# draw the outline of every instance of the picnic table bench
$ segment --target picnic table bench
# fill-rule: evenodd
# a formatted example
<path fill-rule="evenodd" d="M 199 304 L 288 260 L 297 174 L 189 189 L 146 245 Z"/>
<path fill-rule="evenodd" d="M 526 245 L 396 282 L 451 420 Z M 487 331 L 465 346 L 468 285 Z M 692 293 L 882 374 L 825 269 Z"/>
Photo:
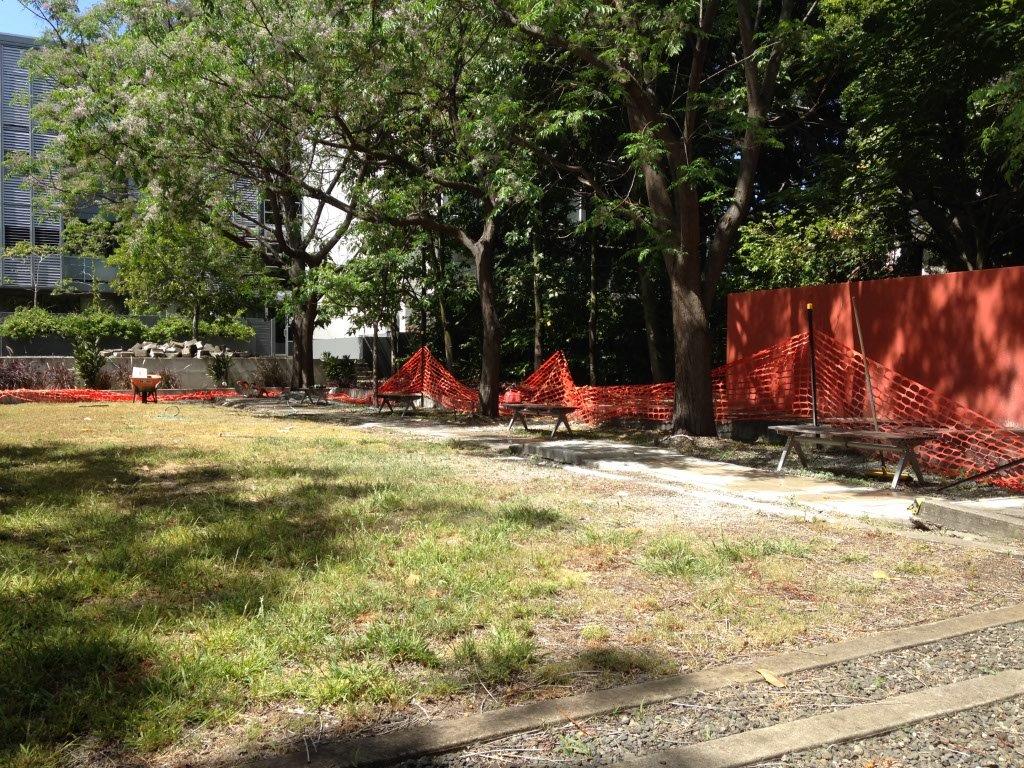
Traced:
<path fill-rule="evenodd" d="M 315 386 L 291 390 L 287 390 L 281 394 L 281 400 L 286 403 L 301 406 L 307 403 L 311 405 L 325 405 L 329 404 L 326 387 L 321 386 Z"/>
<path fill-rule="evenodd" d="M 524 430 L 529 431 L 529 426 L 526 419 L 526 415 L 545 416 L 555 416 L 555 423 L 550 435 L 554 437 L 560 426 L 564 425 L 566 433 L 573 434 L 567 418 L 568 414 L 574 412 L 577 408 L 558 405 L 534 403 L 505 403 L 501 406 L 507 409 L 513 413 L 507 429 L 511 432 L 517 419 L 521 422 Z"/>
<path fill-rule="evenodd" d="M 808 465 L 802 446 L 833 446 L 868 453 L 892 453 L 900 456 L 894 472 L 891 488 L 896 490 L 906 468 L 910 465 L 919 482 L 924 482 L 923 474 L 915 452 L 918 446 L 936 438 L 941 434 L 941 430 L 918 427 L 906 427 L 892 431 L 881 431 L 869 429 L 851 429 L 829 425 L 788 424 L 769 427 L 773 431 L 787 438 L 776 471 L 781 473 L 791 452 L 795 452 L 804 468 Z"/>
<path fill-rule="evenodd" d="M 423 393 L 377 393 L 377 406 L 378 404 L 377 412 L 381 413 L 384 407 L 388 407 L 389 413 L 394 413 L 394 405 L 402 405 L 403 409 L 400 415 L 405 416 L 409 415 L 416 410 L 416 401 L 423 398 Z"/>

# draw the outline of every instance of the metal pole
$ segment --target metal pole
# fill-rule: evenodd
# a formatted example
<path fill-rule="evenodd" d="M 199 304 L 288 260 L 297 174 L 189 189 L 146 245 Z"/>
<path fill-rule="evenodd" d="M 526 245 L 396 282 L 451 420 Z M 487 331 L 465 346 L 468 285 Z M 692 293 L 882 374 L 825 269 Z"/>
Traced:
<path fill-rule="evenodd" d="M 809 358 L 811 393 L 812 419 L 813 426 L 818 426 L 817 388 L 815 344 L 813 322 L 813 303 L 808 303 L 806 307 L 806 320 L 809 338 Z"/>

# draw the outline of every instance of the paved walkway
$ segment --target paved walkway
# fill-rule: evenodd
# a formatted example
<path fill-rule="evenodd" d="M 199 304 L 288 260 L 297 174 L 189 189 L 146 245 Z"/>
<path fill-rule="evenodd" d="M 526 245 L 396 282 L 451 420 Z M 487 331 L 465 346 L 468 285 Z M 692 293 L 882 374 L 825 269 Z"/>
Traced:
<path fill-rule="evenodd" d="M 536 434 L 510 433 L 500 425 L 489 422 L 470 424 L 447 424 L 431 418 L 379 418 L 368 409 L 282 407 L 274 401 L 243 401 L 246 410 L 262 411 L 270 415 L 303 418 L 366 429 L 382 429 L 421 439 L 456 442 L 463 446 L 492 451 L 497 455 L 517 454 L 561 462 L 577 471 L 639 481 L 712 504 L 725 502 L 768 514 L 787 514 L 828 518 L 837 516 L 909 523 L 918 507 L 916 495 L 904 489 L 892 492 L 881 478 L 856 481 L 777 472 L 731 463 L 687 456 L 675 450 L 581 437 L 570 439 L 539 439 Z M 948 511 L 931 521 L 942 527 L 1004 539 L 1024 539 L 1006 534 L 1005 526 L 997 530 L 979 523 L 990 522 L 995 513 L 1003 523 L 1008 516 L 1024 522 L 1024 502 L 1019 498 L 995 498 L 956 502 L 953 516 Z M 976 511 L 979 515 L 963 516 L 961 510 Z"/>
<path fill-rule="evenodd" d="M 708 494 L 713 498 L 733 497 L 764 505 L 797 507 L 813 513 L 901 521 L 908 521 L 913 513 L 915 496 L 901 491 L 894 492 L 874 485 L 858 485 L 757 469 L 729 463 L 684 456 L 670 450 L 598 440 L 556 440 L 539 442 L 521 442 L 517 449 L 524 454 L 615 473 L 637 475 L 663 483 L 686 486 Z"/>

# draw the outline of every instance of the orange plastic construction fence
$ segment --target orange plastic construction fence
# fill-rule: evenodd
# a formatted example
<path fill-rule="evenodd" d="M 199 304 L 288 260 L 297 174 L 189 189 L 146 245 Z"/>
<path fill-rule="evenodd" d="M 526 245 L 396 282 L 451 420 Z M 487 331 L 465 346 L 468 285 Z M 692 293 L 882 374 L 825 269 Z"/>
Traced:
<path fill-rule="evenodd" d="M 471 413 L 479 411 L 479 396 L 475 390 L 459 381 L 446 367 L 435 358 L 428 348 L 424 345 L 402 365 L 400 369 L 378 387 L 378 394 L 424 394 L 441 407 L 460 412 Z M 367 405 L 372 403 L 374 397 L 370 394 L 360 397 L 353 397 L 343 393 L 338 393 L 330 397 L 344 403 Z"/>
<path fill-rule="evenodd" d="M 0 397 L 11 397 L 28 402 L 76 403 L 90 402 L 131 402 L 132 395 L 131 391 L 83 389 L 50 389 L 46 390 L 26 389 L 14 389 L 10 390 L 0 390 Z M 157 402 L 207 402 L 236 395 L 234 390 L 220 389 L 222 390 L 202 390 L 174 393 L 157 393 Z"/>
<path fill-rule="evenodd" d="M 918 427 L 930 429 L 935 437 L 917 449 L 923 465 L 933 472 L 956 478 L 978 473 L 1024 457 L 1024 436 L 872 360 L 866 359 L 879 429 L 895 431 Z M 809 334 L 805 332 L 756 354 L 713 370 L 712 379 L 716 421 L 811 419 L 810 354 Z M 573 417 L 587 423 L 601 423 L 616 419 L 670 420 L 673 410 L 674 384 L 576 387 L 564 355 L 557 351 L 517 387 L 524 401 L 560 404 L 577 408 Z M 827 333 L 815 331 L 818 413 L 824 421 L 862 429 L 873 425 L 865 376 L 865 358 Z M 984 480 L 1018 491 L 1024 491 L 1024 465 Z"/>

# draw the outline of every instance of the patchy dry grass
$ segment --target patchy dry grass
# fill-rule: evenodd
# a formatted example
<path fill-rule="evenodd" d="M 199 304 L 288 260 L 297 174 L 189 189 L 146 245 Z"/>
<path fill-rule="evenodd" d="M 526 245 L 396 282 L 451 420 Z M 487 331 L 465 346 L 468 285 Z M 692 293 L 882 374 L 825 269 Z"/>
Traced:
<path fill-rule="evenodd" d="M 405 717 L 414 700 L 419 711 L 442 715 L 670 673 L 780 646 L 809 643 L 1021 599 L 1020 562 L 1001 555 L 920 544 L 888 531 L 761 518 L 722 505 L 715 524 L 686 520 L 701 503 L 631 485 L 459 452 L 447 445 L 307 421 L 269 420 L 211 407 L 97 406 L 20 405 L 2 408 L 0 443 L 0 761 L 26 766 L 88 761 L 101 755 L 120 762 L 192 759 L 211 748 L 261 750 L 312 729 L 346 730 Z"/>

